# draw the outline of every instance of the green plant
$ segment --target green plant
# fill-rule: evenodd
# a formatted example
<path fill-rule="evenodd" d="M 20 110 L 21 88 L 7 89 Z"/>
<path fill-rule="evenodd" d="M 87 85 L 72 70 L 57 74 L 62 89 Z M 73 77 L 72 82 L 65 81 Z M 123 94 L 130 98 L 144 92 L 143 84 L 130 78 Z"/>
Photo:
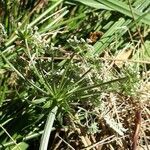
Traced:
<path fill-rule="evenodd" d="M 79 127 L 87 128 L 87 133 L 95 135 L 100 133 L 99 114 L 110 128 L 121 135 L 124 131 L 118 120 L 116 121 L 115 115 L 101 115 L 107 106 L 110 98 L 109 94 L 116 95 L 124 98 L 126 96 L 136 97 L 137 90 L 140 86 L 141 74 L 147 71 L 148 65 L 141 64 L 141 59 L 149 59 L 149 41 L 148 37 L 149 21 L 149 16 L 148 11 L 149 2 L 145 0 L 142 4 L 139 0 L 132 3 L 130 7 L 127 1 L 118 3 L 116 0 L 110 1 L 111 0 L 104 1 L 96 0 L 83 1 L 77 0 L 73 1 L 53 0 L 46 3 L 43 1 L 20 1 L 16 0 L 12 2 L 9 0 L 0 2 L 0 15 L 2 16 L 0 19 L 0 108 L 0 148 L 9 149 L 20 149 L 24 150 L 31 146 L 34 141 L 37 145 L 36 149 L 48 149 L 48 143 L 53 131 L 59 127 L 70 126 L 65 121 L 64 117 L 67 116 L 71 122 L 71 128 Z M 127 49 L 132 50 L 130 57 L 123 59 L 121 67 L 118 64 L 116 59 L 119 52 Z M 95 42 L 90 41 L 90 33 L 100 31 L 103 33 Z M 111 121 L 114 123 L 115 127 L 111 126 Z M 105 104 L 103 111 L 101 104 Z M 42 134 L 41 143 L 39 138 Z M 83 142 L 85 147 L 88 146 Z"/>

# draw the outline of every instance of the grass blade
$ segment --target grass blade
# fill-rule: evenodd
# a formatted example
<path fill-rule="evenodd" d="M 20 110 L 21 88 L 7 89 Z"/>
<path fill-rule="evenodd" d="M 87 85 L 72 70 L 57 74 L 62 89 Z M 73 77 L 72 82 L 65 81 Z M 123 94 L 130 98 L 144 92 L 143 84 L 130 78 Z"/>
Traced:
<path fill-rule="evenodd" d="M 98 9 L 102 9 L 111 10 L 111 8 L 106 6 L 106 5 L 101 4 L 98 2 L 94 0 L 86 1 L 88 0 L 74 0 L 88 6 Z"/>
<path fill-rule="evenodd" d="M 106 47 L 110 44 L 110 40 L 114 40 L 110 38 L 114 38 L 112 35 L 115 33 L 117 28 L 123 26 L 125 22 L 125 19 L 124 18 L 120 18 L 117 22 L 115 22 L 113 26 L 103 35 L 99 41 L 94 44 L 94 50 L 93 54 L 101 54 Z"/>
<path fill-rule="evenodd" d="M 45 16 L 56 7 L 64 0 L 60 0 L 57 2 L 52 6 L 40 15 L 32 22 L 29 24 L 29 27 L 31 27 L 37 23 Z"/>
<path fill-rule="evenodd" d="M 116 0 L 104 0 L 106 1 L 102 0 L 98 0 L 99 2 L 119 12 L 132 18 L 132 13 L 128 5 L 120 1 Z M 141 18 L 141 22 L 146 23 L 144 24 L 150 25 L 150 13 L 145 12 L 147 13 L 146 14 L 147 15 Z M 132 8 L 134 17 L 136 18 L 134 19 L 137 19 L 145 13 L 143 13 L 136 9 Z"/>
<path fill-rule="evenodd" d="M 83 91 L 96 88 L 101 86 L 105 85 L 109 84 L 108 85 L 115 82 L 120 81 L 127 79 L 127 77 L 122 77 L 124 78 L 120 78 L 109 81 L 98 84 L 89 86 L 88 87 L 84 87 L 77 90 L 78 91 Z"/>
<path fill-rule="evenodd" d="M 33 21 L 28 25 L 28 27 L 32 27 L 37 23 L 43 18 L 51 11 L 59 5 L 63 0 L 60 0 L 53 5 L 40 15 Z M 13 43 L 17 38 L 19 36 L 15 35 L 10 39 L 9 39 L 5 45 L 6 47 Z"/>
<path fill-rule="evenodd" d="M 51 110 L 48 116 L 44 130 L 44 132 L 41 139 L 40 146 L 39 150 L 47 150 L 48 146 L 49 139 L 51 131 L 52 131 L 52 127 L 54 122 L 58 107 L 56 105 L 52 111 Z"/>

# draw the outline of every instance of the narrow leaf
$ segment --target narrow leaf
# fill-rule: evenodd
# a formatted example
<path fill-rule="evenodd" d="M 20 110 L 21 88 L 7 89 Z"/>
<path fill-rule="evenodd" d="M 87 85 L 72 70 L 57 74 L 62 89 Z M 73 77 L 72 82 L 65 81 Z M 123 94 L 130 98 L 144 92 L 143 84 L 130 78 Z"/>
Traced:
<path fill-rule="evenodd" d="M 48 116 L 44 130 L 44 132 L 41 139 L 40 146 L 39 150 L 47 150 L 48 148 L 48 144 L 49 140 L 53 125 L 55 119 L 55 115 L 56 115 L 58 107 L 56 106 L 55 106 L 52 111 L 51 110 Z"/>

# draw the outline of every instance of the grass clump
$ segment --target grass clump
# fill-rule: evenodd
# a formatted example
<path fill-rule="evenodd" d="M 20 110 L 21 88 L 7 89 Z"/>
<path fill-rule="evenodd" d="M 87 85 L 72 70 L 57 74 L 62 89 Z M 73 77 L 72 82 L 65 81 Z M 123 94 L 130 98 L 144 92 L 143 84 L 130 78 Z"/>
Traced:
<path fill-rule="evenodd" d="M 1 117 L 0 122 L 0 149 L 40 149 L 42 150 L 53 149 L 130 149 L 139 146 L 148 147 L 148 139 L 149 129 L 147 128 L 149 95 L 147 91 L 149 87 L 144 90 L 144 85 L 149 83 L 149 53 L 148 49 L 149 43 L 148 34 L 149 22 L 147 10 L 148 3 L 143 3 L 139 6 L 137 2 L 128 4 L 123 2 L 109 1 L 105 2 L 92 0 L 88 2 L 79 0 L 73 1 L 65 1 L 61 0 L 53 1 L 14 1 L 14 3 L 8 0 L 0 2 L 1 7 L 0 12 L 1 16 L 0 21 L 0 96 L 0 113 Z M 139 131 L 136 127 L 142 124 L 142 118 L 145 123 L 142 130 L 143 135 L 139 136 Z M 141 10 L 143 14 L 139 15 Z M 135 118 L 139 120 L 134 122 Z"/>

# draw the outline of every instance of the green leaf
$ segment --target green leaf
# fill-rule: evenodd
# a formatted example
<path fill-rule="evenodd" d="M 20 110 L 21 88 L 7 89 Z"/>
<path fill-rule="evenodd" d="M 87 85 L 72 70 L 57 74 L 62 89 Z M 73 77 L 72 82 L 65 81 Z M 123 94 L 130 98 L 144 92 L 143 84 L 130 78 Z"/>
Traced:
<path fill-rule="evenodd" d="M 48 116 L 44 130 L 44 132 L 41 139 L 40 146 L 39 150 L 47 150 L 48 146 L 48 144 L 49 140 L 53 125 L 55 118 L 55 116 L 57 112 L 58 107 L 56 105 L 50 112 Z"/>
<path fill-rule="evenodd" d="M 94 52 L 92 53 L 97 54 L 101 54 L 105 48 L 109 45 L 114 38 L 113 34 L 116 32 L 116 29 L 123 26 L 125 22 L 125 19 L 124 18 L 120 18 L 117 22 L 115 22 L 107 32 L 103 35 L 99 41 L 94 44 Z"/>
<path fill-rule="evenodd" d="M 150 25 L 150 12 L 149 10 L 146 12 L 145 13 L 138 10 L 138 9 L 130 8 L 133 10 L 130 10 L 129 4 L 128 6 L 126 3 L 116 0 L 97 0 L 104 5 L 105 5 L 113 9 L 114 10 L 119 12 L 132 18 L 133 18 L 134 15 L 135 20 L 142 16 L 144 17 L 141 18 L 141 22 L 146 23 L 144 24 Z"/>
<path fill-rule="evenodd" d="M 39 104 L 44 102 L 49 98 L 47 97 L 43 97 L 43 98 L 33 100 L 33 101 L 30 102 L 33 104 Z"/>
<path fill-rule="evenodd" d="M 55 4 L 50 7 L 36 18 L 36 19 L 29 24 L 28 27 L 32 27 L 42 19 L 51 11 L 57 7 L 63 0 L 60 0 L 55 3 Z M 6 47 L 11 44 L 16 40 L 18 36 L 16 35 L 12 37 L 7 41 L 7 43 L 5 45 Z"/>
<path fill-rule="evenodd" d="M 28 144 L 24 142 L 21 142 L 18 144 L 13 148 L 11 149 L 14 150 L 28 150 L 26 149 L 30 146 Z"/>
<path fill-rule="evenodd" d="M 100 9 L 113 10 L 111 8 L 99 3 L 100 2 L 98 2 L 94 0 L 74 0 L 88 6 L 98 9 Z"/>

